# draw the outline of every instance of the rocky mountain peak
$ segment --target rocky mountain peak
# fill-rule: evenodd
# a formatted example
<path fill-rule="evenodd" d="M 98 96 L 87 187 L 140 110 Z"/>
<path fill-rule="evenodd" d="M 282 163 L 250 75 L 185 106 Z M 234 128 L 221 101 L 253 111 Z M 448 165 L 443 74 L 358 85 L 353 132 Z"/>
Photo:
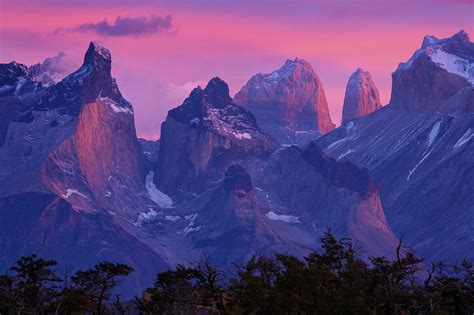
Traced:
<path fill-rule="evenodd" d="M 26 94 L 34 92 L 41 88 L 41 84 L 34 81 L 28 70 L 28 68 L 24 65 L 13 61 L 9 63 L 0 64 L 0 97 L 8 96 L 12 96 L 21 97 Z"/>
<path fill-rule="evenodd" d="M 261 129 L 283 144 L 303 144 L 308 142 L 312 139 L 335 128 L 329 116 L 328 106 L 321 80 L 313 70 L 310 64 L 304 60 L 297 58 L 293 60 L 288 60 L 278 69 L 272 72 L 264 74 L 260 73 L 252 76 L 245 86 L 235 95 L 234 100 L 237 104 L 249 109 L 256 117 Z"/>
<path fill-rule="evenodd" d="M 218 77 L 213 77 L 208 83 L 204 90 L 205 98 L 206 102 L 216 107 L 222 107 L 228 104 L 233 101 L 229 95 L 229 89 L 227 83 L 222 80 Z"/>
<path fill-rule="evenodd" d="M 370 73 L 358 67 L 355 72 L 350 77 L 347 84 L 344 101 L 342 121 L 343 123 L 355 118 L 371 113 L 381 107 L 379 92 L 372 79 Z"/>
<path fill-rule="evenodd" d="M 10 86 L 16 83 L 19 77 L 24 77 L 28 76 L 27 67 L 14 61 L 13 61 L 9 63 L 0 64 L 0 86 Z"/>
<path fill-rule="evenodd" d="M 440 39 L 435 36 L 431 35 L 426 35 L 423 40 L 421 48 L 425 48 L 433 44 L 446 43 L 448 42 L 453 43 L 457 42 L 458 43 L 466 43 L 470 42 L 470 39 L 468 33 L 463 30 L 460 30 L 460 31 L 456 33 L 450 37 L 444 39 Z"/>
<path fill-rule="evenodd" d="M 36 110 L 59 109 L 61 113 L 77 114 L 80 110 L 83 104 L 95 102 L 98 99 L 109 99 L 117 105 L 117 110 L 133 112 L 132 106 L 124 99 L 119 90 L 115 80 L 111 75 L 111 55 L 109 50 L 100 46 L 96 42 L 91 42 L 85 54 L 83 65 L 76 71 L 69 75 L 53 87 L 49 93 L 40 102 L 35 108 Z"/>
<path fill-rule="evenodd" d="M 205 89 L 198 87 L 193 90 L 183 104 L 169 111 L 169 115 L 174 119 L 193 128 L 203 130 L 212 130 L 224 135 L 231 134 L 235 131 L 244 130 L 260 131 L 253 115 L 244 109 L 234 104 L 229 94 L 229 89 L 227 83 L 217 77 L 209 81 Z"/>
<path fill-rule="evenodd" d="M 425 36 L 422 45 L 407 62 L 401 63 L 392 75 L 392 94 L 390 104 L 396 107 L 416 111 L 439 112 L 456 112 L 460 110 L 449 105 L 458 93 L 465 93 L 464 89 L 474 87 L 474 43 L 470 42 L 468 34 L 462 30 L 449 38 L 439 39 L 433 36 Z"/>
<path fill-rule="evenodd" d="M 84 64 L 94 65 L 97 66 L 110 65 L 111 63 L 111 54 L 109 50 L 99 45 L 95 42 L 91 41 L 85 55 L 84 60 Z"/>
<path fill-rule="evenodd" d="M 199 87 L 194 89 L 183 104 L 169 111 L 166 120 L 161 127 L 161 134 L 157 174 L 159 174 L 157 183 L 160 190 L 174 196 L 184 193 L 193 192 L 201 192 L 213 181 L 220 180 L 231 165 L 235 164 L 244 156 L 258 159 L 266 157 L 278 147 L 277 143 L 269 136 L 261 132 L 252 113 L 233 102 L 229 95 L 229 90 L 227 84 L 219 78 L 212 78 L 204 89 Z"/>
<path fill-rule="evenodd" d="M 305 73 L 309 73 L 310 74 L 314 73 L 313 69 L 309 63 L 303 59 L 296 58 L 294 59 L 287 59 L 283 65 L 278 69 L 274 71 L 269 74 L 258 74 L 260 75 L 269 81 L 281 80 L 283 79 L 294 78 L 300 76 Z"/>
<path fill-rule="evenodd" d="M 464 42 L 466 43 L 470 42 L 470 38 L 467 32 L 463 30 L 460 30 L 460 31 L 453 35 L 451 38 L 452 41 Z"/>

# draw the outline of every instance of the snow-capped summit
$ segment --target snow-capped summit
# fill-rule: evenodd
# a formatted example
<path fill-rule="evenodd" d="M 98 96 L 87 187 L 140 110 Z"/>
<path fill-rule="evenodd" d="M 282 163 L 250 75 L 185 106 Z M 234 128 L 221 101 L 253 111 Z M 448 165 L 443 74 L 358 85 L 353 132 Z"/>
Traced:
<path fill-rule="evenodd" d="M 451 73 L 465 77 L 471 84 L 474 84 L 474 54 L 473 56 L 474 50 L 473 45 L 470 41 L 468 34 L 463 29 L 449 38 L 439 39 L 432 35 L 428 35 L 424 37 L 421 48 L 417 50 L 411 58 L 406 63 L 400 63 L 398 69 L 408 69 L 413 65 L 414 61 L 423 56 L 426 57 L 438 66 L 446 70 Z"/>
<path fill-rule="evenodd" d="M 293 76 L 297 76 L 297 72 L 312 71 L 312 67 L 309 63 L 302 59 L 295 58 L 295 60 L 287 59 L 282 67 L 270 73 L 266 74 L 259 73 L 260 77 L 261 76 L 269 82 L 278 80 L 283 79 L 287 79 Z"/>
<path fill-rule="evenodd" d="M 335 127 L 330 118 L 326 98 L 321 81 L 308 62 L 297 58 L 293 60 L 288 60 L 278 69 L 267 74 L 259 73 L 251 77 L 245 86 L 235 95 L 234 100 L 237 104 L 249 109 L 256 117 L 258 122 L 262 129 L 283 144 L 303 144 L 314 138 L 331 130 Z"/>
<path fill-rule="evenodd" d="M 443 39 L 439 39 L 436 37 L 432 35 L 426 35 L 423 40 L 422 45 L 422 49 L 426 48 L 431 45 L 436 44 L 440 44 L 444 42 L 445 43 L 449 41 L 452 42 L 461 42 L 459 43 L 465 42 L 469 42 L 470 40 L 468 33 L 463 30 L 460 30 L 460 31 L 451 36 L 451 37 Z"/>
<path fill-rule="evenodd" d="M 13 61 L 6 64 L 0 64 L 0 97 L 10 96 L 17 97 L 21 98 L 26 95 L 37 91 L 41 89 L 41 84 L 34 81 L 28 70 L 28 68 L 24 65 Z"/>
<path fill-rule="evenodd" d="M 219 78 L 212 78 L 204 89 L 200 87 L 195 88 L 181 106 L 169 111 L 168 115 L 178 121 L 186 124 L 195 129 L 202 130 L 206 129 L 217 133 L 223 136 L 230 136 L 239 139 L 251 139 L 254 132 L 261 133 L 253 115 L 244 109 L 235 105 L 229 95 L 229 89 L 227 84 Z"/>
<path fill-rule="evenodd" d="M 440 39 L 433 36 L 425 36 L 422 45 L 407 62 L 401 63 L 392 75 L 393 79 L 392 94 L 390 105 L 416 111 L 434 111 L 448 112 L 461 110 L 448 105 L 450 103 L 459 102 L 458 97 L 468 102 L 474 82 L 474 45 L 465 31 L 461 31 L 448 38 Z M 464 108 L 461 111 L 474 109 Z"/>
<path fill-rule="evenodd" d="M 370 73 L 360 68 L 358 68 L 350 77 L 347 84 L 344 101 L 342 120 L 343 123 L 355 118 L 368 114 L 380 108 L 381 104 L 378 90 L 373 81 Z"/>

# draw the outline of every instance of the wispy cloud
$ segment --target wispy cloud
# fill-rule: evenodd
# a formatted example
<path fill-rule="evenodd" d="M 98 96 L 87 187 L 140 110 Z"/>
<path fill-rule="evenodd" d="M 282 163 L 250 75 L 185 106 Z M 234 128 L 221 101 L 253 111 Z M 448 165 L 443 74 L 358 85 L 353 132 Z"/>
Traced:
<path fill-rule="evenodd" d="M 123 17 L 118 16 L 112 24 L 106 19 L 100 22 L 94 23 L 84 23 L 72 28 L 57 28 L 54 33 L 57 35 L 66 32 L 76 32 L 85 33 L 92 32 L 102 36 L 142 36 L 171 30 L 173 26 L 172 23 L 172 16 L 168 15 L 163 17 L 157 16 Z"/>

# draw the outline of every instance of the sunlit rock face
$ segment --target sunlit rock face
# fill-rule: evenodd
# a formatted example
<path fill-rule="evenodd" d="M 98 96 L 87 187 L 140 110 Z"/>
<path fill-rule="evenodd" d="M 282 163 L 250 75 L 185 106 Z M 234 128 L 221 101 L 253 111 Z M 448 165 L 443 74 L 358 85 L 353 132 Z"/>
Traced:
<path fill-rule="evenodd" d="M 358 117 L 363 116 L 375 111 L 381 107 L 379 92 L 372 79 L 370 73 L 359 68 L 350 76 L 347 84 L 344 101 L 342 119 L 342 123 L 344 123 Z"/>
<path fill-rule="evenodd" d="M 276 139 L 282 144 L 303 144 L 320 135 L 326 133 L 335 127 L 330 118 L 327 101 L 321 81 L 309 63 L 301 59 L 286 60 L 284 65 L 279 69 L 267 74 L 260 73 L 252 76 L 245 86 L 234 96 L 235 103 L 253 112 L 261 129 Z"/>
<path fill-rule="evenodd" d="M 1 171 L 0 176 L 0 230 L 9 232 L 12 227 L 16 232 L 1 234 L 0 242 L 2 270 L 18 256 L 34 252 L 60 261 L 77 268 L 89 266 L 103 259 L 127 262 L 138 271 L 125 285 L 129 288 L 136 289 L 148 284 L 144 272 L 154 272 L 165 265 L 162 257 L 138 240 L 134 231 L 144 214 L 160 207 L 149 198 L 145 183 L 144 157 L 136 137 L 132 106 L 122 96 L 111 74 L 111 56 L 109 51 L 95 43 L 91 43 L 85 55 L 84 62 L 80 68 L 60 82 L 45 89 L 35 103 L 22 109 L 8 125 L 4 143 L 0 148 Z M 41 84 L 33 80 L 28 71 L 20 67 L 26 73 L 21 86 L 13 91 L 18 98 L 42 88 Z M 13 81 L 19 76 L 12 76 Z"/>

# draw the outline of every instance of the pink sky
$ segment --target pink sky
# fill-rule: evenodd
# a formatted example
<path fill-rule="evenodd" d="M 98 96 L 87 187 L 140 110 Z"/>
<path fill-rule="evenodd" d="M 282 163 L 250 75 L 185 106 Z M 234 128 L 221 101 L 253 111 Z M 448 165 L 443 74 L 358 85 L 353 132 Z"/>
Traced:
<path fill-rule="evenodd" d="M 321 1 L 293 0 L 232 1 L 228 0 L 163 0 L 114 1 L 110 0 L 45 0 L 41 1 L 23 0 L 0 0 L 0 62 L 18 61 L 27 65 L 36 63 L 63 51 L 74 64 L 80 65 L 89 41 L 93 39 L 112 51 L 113 73 L 124 96 L 134 105 L 137 130 L 141 137 L 158 139 L 160 126 L 168 110 L 180 104 L 196 84 L 204 85 L 211 77 L 218 76 L 228 82 L 232 97 L 254 73 L 270 72 L 281 66 L 287 58 L 305 58 L 321 78 L 330 107 L 331 119 L 339 125 L 345 88 L 349 75 L 359 66 L 369 71 L 381 92 L 382 101 L 385 105 L 390 99 L 391 75 L 400 61 L 406 61 L 420 45 L 425 34 L 446 37 L 462 29 L 474 35 L 474 0 L 398 0 L 394 1 L 380 0 L 325 0 Z M 93 32 L 96 24 L 106 20 L 112 25 L 117 17 L 148 20 L 153 16 L 160 21 L 171 15 L 171 27 L 159 26 L 153 29 L 151 24 L 129 26 L 137 28 L 136 33 L 122 34 L 124 28 Z"/>

